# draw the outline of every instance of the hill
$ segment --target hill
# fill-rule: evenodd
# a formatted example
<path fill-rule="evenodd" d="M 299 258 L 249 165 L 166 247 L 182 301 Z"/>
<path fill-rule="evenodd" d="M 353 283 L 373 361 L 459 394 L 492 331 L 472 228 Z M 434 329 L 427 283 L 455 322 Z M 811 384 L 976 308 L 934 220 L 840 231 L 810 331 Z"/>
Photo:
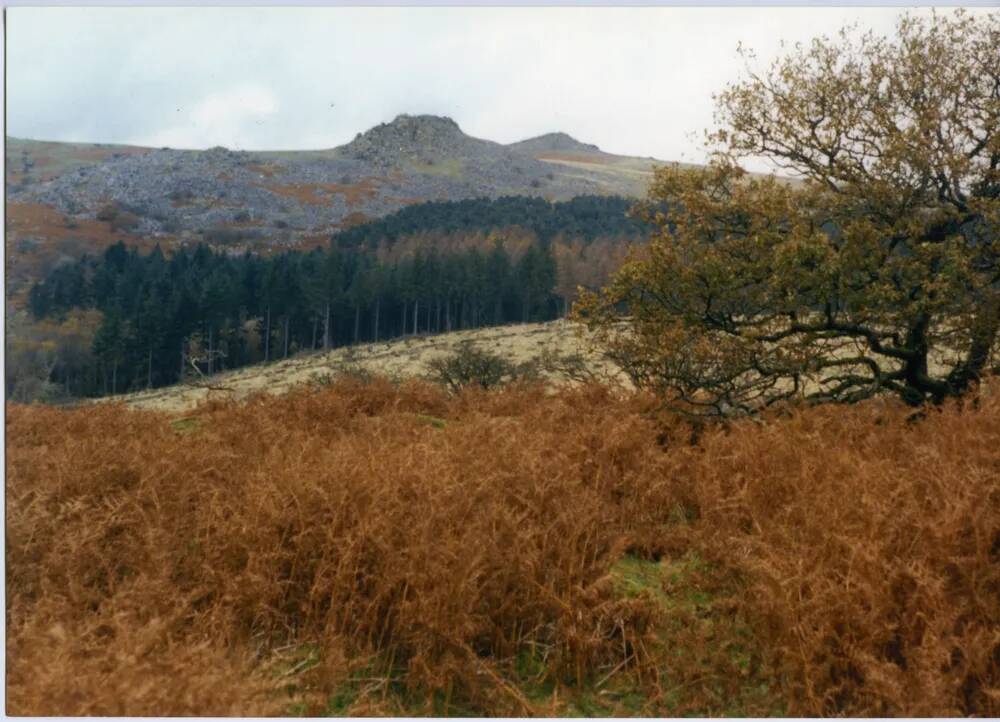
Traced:
<path fill-rule="evenodd" d="M 615 156 L 557 133 L 509 145 L 470 137 L 451 119 L 430 115 L 403 115 L 366 131 L 347 144 L 328 150 L 252 152 L 217 147 L 201 151 L 114 145 L 45 142 L 8 137 L 6 150 L 7 296 L 20 306 L 28 285 L 60 262 L 102 250 L 119 240 L 149 248 L 158 242 L 164 250 L 201 241 L 234 254 L 248 250 L 261 253 L 326 245 L 332 233 L 421 202 L 521 195 L 563 201 L 582 195 L 642 196 L 649 178 L 654 160 Z"/>
<path fill-rule="evenodd" d="M 513 150 L 536 157 L 540 154 L 555 152 L 574 152 L 588 154 L 603 154 L 596 145 L 583 143 L 563 132 L 553 132 L 511 144 L 509 147 Z"/>
<path fill-rule="evenodd" d="M 131 408 L 176 412 L 188 410 L 209 399 L 243 400 L 262 393 L 280 395 L 311 384 L 324 383 L 342 376 L 375 375 L 397 379 L 432 378 L 432 361 L 453 355 L 465 342 L 515 363 L 537 365 L 540 377 L 558 384 L 576 382 L 567 372 L 575 372 L 578 379 L 583 376 L 617 378 L 619 373 L 589 342 L 586 333 L 575 324 L 560 320 L 546 323 L 518 324 L 404 338 L 382 343 L 365 343 L 321 353 L 307 353 L 270 364 L 258 364 L 233 371 L 153 390 L 102 398 L 100 402 L 123 402 Z"/>
<path fill-rule="evenodd" d="M 642 195 L 644 181 L 633 174 L 581 171 L 544 157 L 548 151 L 565 150 L 561 133 L 507 146 L 467 136 L 449 117 L 403 115 L 373 128 L 341 147 L 319 151 L 260 152 L 234 151 L 219 147 L 202 151 L 49 143 L 8 138 L 8 201 L 15 219 L 24 205 L 42 205 L 74 222 L 119 218 L 120 229 L 146 236 L 160 236 L 192 241 L 214 228 L 239 228 L 261 245 L 301 245 L 364 218 L 380 217 L 406 205 L 422 201 L 527 195 L 562 201 L 580 195 Z M 573 142 L 574 149 L 613 159 L 595 147 Z M 640 162 L 648 173 L 653 159 L 628 159 Z"/>

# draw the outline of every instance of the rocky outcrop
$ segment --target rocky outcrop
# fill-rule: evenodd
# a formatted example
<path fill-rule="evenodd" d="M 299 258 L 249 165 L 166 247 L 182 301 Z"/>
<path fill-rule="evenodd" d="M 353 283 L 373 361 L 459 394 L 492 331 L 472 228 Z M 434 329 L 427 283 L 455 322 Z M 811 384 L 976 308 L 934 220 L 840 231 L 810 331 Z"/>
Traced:
<path fill-rule="evenodd" d="M 562 132 L 553 132 L 511 144 L 507 147 L 516 152 L 534 155 L 549 152 L 570 152 L 594 154 L 603 152 L 596 145 L 583 143 Z"/>

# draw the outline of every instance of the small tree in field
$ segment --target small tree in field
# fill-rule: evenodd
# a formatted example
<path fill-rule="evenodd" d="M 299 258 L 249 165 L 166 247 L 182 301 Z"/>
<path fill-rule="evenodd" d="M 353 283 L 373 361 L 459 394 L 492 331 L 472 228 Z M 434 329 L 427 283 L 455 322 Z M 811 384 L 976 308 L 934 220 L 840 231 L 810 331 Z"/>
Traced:
<path fill-rule="evenodd" d="M 708 136 L 716 151 L 709 166 L 699 171 L 659 168 L 640 212 L 659 229 L 644 256 L 631 259 L 600 294 L 585 294 L 576 309 L 638 385 L 663 391 L 689 409 L 712 413 L 755 410 L 791 396 L 816 401 L 856 401 L 887 390 L 916 405 L 962 394 L 996 361 L 1000 307 L 1000 15 L 974 17 L 960 12 L 944 17 L 901 19 L 894 40 L 844 29 L 836 40 L 816 39 L 716 96 L 719 129 Z M 792 180 L 749 176 L 738 164 L 749 158 L 767 159 Z M 619 323 L 624 312 L 632 322 Z"/>

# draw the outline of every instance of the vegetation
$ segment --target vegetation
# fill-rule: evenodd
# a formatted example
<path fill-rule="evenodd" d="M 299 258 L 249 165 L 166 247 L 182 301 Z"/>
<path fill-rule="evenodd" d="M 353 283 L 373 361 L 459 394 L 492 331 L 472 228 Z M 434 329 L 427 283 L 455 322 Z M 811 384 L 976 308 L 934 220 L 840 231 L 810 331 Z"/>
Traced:
<path fill-rule="evenodd" d="M 523 374 L 523 370 L 500 355 L 478 348 L 470 341 L 464 341 L 452 354 L 432 360 L 429 364 L 433 379 L 454 391 L 458 391 L 471 385 L 484 389 L 496 387 L 514 380 Z"/>
<path fill-rule="evenodd" d="M 7 379 L 7 705 L 13 715 L 299 715 L 1000 716 L 1000 379 L 992 378 L 1000 320 L 1000 16 L 902 19 L 895 41 L 845 30 L 837 41 L 820 39 L 720 94 L 715 159 L 703 170 L 661 169 L 637 215 L 657 231 L 601 292 L 584 292 L 576 313 L 594 328 L 637 389 L 595 384 L 582 356 L 545 355 L 530 368 L 468 343 L 430 365 L 439 385 L 376 378 L 347 355 L 338 375 L 279 398 L 261 394 L 243 403 L 211 401 L 179 417 L 107 403 L 62 409 L 16 401 L 150 386 L 307 349 L 490 324 L 551 318 L 614 265 L 631 232 L 617 200 L 579 199 L 566 205 L 521 199 L 429 204 L 341 232 L 327 250 L 263 257 L 217 254 L 202 246 L 166 256 L 116 244 L 99 257 L 58 264 L 29 294 L 34 325 L 19 315 Z M 769 159 L 798 179 L 750 178 L 738 165 L 754 155 Z M 531 382 L 546 365 L 582 382 L 570 389 Z M 709 422 L 672 413 L 666 405 L 695 414 L 755 415 Z M 105 222 L 131 224 L 128 208 L 107 208 Z"/>
<path fill-rule="evenodd" d="M 687 409 L 708 413 L 749 412 L 782 400 L 803 397 L 815 401 L 856 401 L 887 390 L 915 405 L 961 395 L 992 365 L 1000 328 L 1000 48 L 1000 15 L 901 19 L 895 40 L 844 30 L 838 40 L 817 39 L 718 95 L 719 130 L 711 135 L 718 153 L 708 170 L 659 169 L 643 215 L 660 228 L 648 255 L 625 266 L 605 293 L 587 295 L 579 313 L 603 333 L 616 358 L 638 384 L 659 389 Z M 761 156 L 802 183 L 746 177 L 737 162 Z M 615 324 L 623 308 L 633 317 L 627 330 Z"/>
<path fill-rule="evenodd" d="M 118 244 L 101 257 L 61 266 L 30 292 L 31 309 L 37 318 L 46 318 L 71 309 L 97 307 L 104 316 L 93 342 L 93 351 L 101 366 L 101 375 L 74 378 L 75 386 L 103 381 L 105 393 L 170 384 L 192 373 L 202 375 L 259 361 L 285 357 L 297 350 L 325 348 L 363 341 L 373 342 L 403 335 L 553 318 L 559 310 L 552 292 L 556 281 L 553 257 L 544 248 L 531 246 L 515 261 L 499 243 L 488 256 L 475 251 L 441 256 L 431 251 L 385 264 L 367 255 L 336 250 L 286 254 L 269 258 L 223 256 L 199 247 L 193 252 L 180 250 L 168 260 L 157 250 L 145 257 Z M 96 394 L 102 387 L 93 385 L 82 391 Z"/>
<path fill-rule="evenodd" d="M 336 234 L 335 241 L 343 247 L 374 246 L 386 241 L 390 242 L 407 235 L 430 232 L 451 233 L 475 231 L 489 232 L 517 226 L 532 232 L 542 241 L 550 241 L 559 234 L 588 241 L 604 236 L 637 236 L 646 230 L 641 222 L 626 215 L 633 201 L 617 196 L 578 196 L 568 201 L 551 203 L 538 197 L 513 196 L 496 199 L 485 198 L 422 203 L 409 206 L 384 218 L 359 225 Z"/>
<path fill-rule="evenodd" d="M 845 409 L 822 407 L 702 431 L 697 439 L 675 416 L 657 416 L 654 396 L 618 396 L 598 385 L 560 392 L 520 386 L 455 394 L 419 382 L 399 387 L 377 380 L 345 381 L 285 397 L 205 406 L 179 419 L 107 403 L 78 409 L 12 405 L 7 409 L 7 711 L 16 715 L 531 714 L 997 716 L 1000 530 L 1000 388 L 990 383 L 976 408 L 947 405 L 913 426 L 903 404 L 877 399 Z"/>
<path fill-rule="evenodd" d="M 7 334 L 5 356 L 6 399 L 23 403 L 35 400 L 51 403 L 71 397 L 95 382 L 95 360 L 92 353 L 93 338 L 101 323 L 99 312 L 73 310 L 60 319 L 47 319 L 32 323 L 23 312 L 10 313 L 7 318 Z"/>
<path fill-rule="evenodd" d="M 329 249 L 269 256 L 219 254 L 204 247 L 177 250 L 167 258 L 157 246 L 146 256 L 118 242 L 101 255 L 59 265 L 30 290 L 28 301 L 33 318 L 57 320 L 76 309 L 98 309 L 102 314 L 89 362 L 59 363 L 44 369 L 42 381 L 73 389 L 79 397 L 161 386 L 307 350 L 507 323 L 551 320 L 564 313 L 576 297 L 579 284 L 594 288 L 609 277 L 629 243 L 624 236 L 592 236 L 595 229 L 635 229 L 639 225 L 626 219 L 624 200 L 585 198 L 557 205 L 536 199 L 509 199 L 425 204 L 340 234 Z M 515 226 L 497 232 L 492 223 L 508 223 L 516 216 L 539 232 Z M 587 224 L 592 226 L 585 239 L 572 236 Z M 554 228 L 561 228 L 559 238 L 550 238 Z M 8 378 L 8 394 L 17 380 Z M 414 235 L 399 236 L 404 228 Z"/>

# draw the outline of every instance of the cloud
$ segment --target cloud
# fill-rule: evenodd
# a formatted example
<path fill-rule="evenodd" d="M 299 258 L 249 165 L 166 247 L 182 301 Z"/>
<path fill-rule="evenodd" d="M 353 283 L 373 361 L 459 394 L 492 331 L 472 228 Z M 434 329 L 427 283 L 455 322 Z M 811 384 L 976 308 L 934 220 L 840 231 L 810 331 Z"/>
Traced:
<path fill-rule="evenodd" d="M 195 103 L 191 109 L 179 107 L 174 111 L 180 122 L 161 129 L 150 135 L 130 138 L 128 142 L 135 145 L 164 146 L 179 148 L 202 148 L 214 145 L 224 145 L 231 148 L 240 148 L 245 140 L 255 134 L 255 127 L 269 121 L 279 110 L 279 103 L 274 93 L 268 88 L 261 85 L 245 84 L 222 91 L 210 93 Z"/>
<path fill-rule="evenodd" d="M 702 156 L 697 140 L 713 120 L 712 94 L 745 72 L 735 51 L 738 43 L 755 48 L 764 62 L 780 52 L 779 41 L 799 42 L 855 21 L 880 33 L 891 33 L 901 8 L 828 7 L 271 7 L 15 7 L 7 9 L 7 132 L 12 135 L 52 140 L 137 143 L 191 148 L 296 149 L 336 146 L 402 112 L 450 115 L 471 135 L 507 143 L 557 129 L 613 152 L 697 161 Z"/>

